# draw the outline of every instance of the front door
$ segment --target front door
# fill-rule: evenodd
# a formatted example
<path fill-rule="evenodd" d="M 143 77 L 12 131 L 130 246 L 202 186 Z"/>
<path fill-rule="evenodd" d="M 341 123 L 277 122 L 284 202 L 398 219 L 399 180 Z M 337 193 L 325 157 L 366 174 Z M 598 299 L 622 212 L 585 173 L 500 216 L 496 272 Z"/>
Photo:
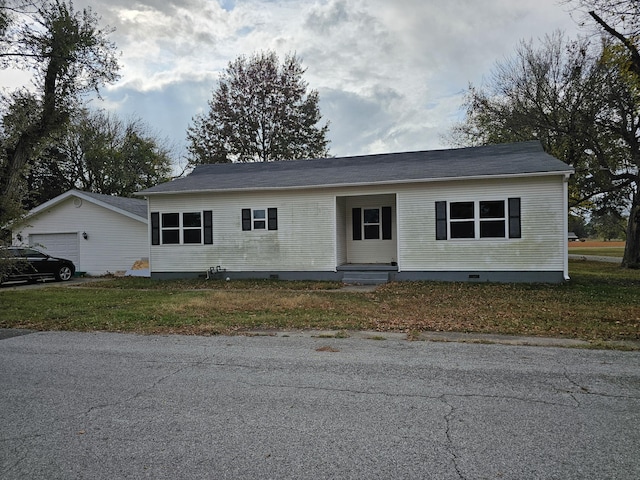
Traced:
<path fill-rule="evenodd" d="M 373 195 L 369 196 L 349 197 L 346 202 L 347 238 L 347 263 L 354 264 L 391 264 L 397 261 L 396 221 L 395 206 L 395 195 Z"/>

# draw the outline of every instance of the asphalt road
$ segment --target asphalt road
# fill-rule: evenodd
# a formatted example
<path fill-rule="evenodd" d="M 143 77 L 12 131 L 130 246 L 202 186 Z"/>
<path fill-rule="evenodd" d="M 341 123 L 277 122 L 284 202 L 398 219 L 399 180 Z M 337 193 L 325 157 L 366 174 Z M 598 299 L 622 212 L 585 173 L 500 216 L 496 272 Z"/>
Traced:
<path fill-rule="evenodd" d="M 640 479 L 640 353 L 559 348 L 363 339 L 332 339 L 293 335 L 272 337 L 192 337 L 49 332 L 19 335 L 0 340 L 0 479 L 386 479 Z"/>

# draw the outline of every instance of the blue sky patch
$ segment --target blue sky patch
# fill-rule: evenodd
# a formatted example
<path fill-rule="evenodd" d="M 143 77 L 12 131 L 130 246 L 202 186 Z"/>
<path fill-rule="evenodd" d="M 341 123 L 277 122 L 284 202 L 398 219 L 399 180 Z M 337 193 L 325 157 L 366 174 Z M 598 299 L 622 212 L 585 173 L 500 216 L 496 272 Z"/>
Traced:
<path fill-rule="evenodd" d="M 220 5 L 223 9 L 227 11 L 231 11 L 235 8 L 236 2 L 236 0 L 220 0 Z"/>

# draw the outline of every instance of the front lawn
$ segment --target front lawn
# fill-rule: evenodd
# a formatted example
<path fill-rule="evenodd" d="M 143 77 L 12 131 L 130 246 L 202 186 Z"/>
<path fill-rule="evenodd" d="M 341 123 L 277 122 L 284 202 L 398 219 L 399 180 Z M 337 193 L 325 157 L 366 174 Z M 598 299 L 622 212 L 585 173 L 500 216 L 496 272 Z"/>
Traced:
<path fill-rule="evenodd" d="M 258 329 L 311 329 L 392 331 L 412 333 L 423 331 L 449 331 L 568 337 L 595 341 L 640 339 L 640 270 L 622 270 L 614 264 L 572 261 L 570 267 L 571 281 L 562 285 L 418 282 L 389 283 L 367 293 L 341 291 L 336 282 L 242 281 L 159 281 L 137 278 L 121 278 L 85 284 L 81 287 L 64 287 L 16 290 L 0 289 L 0 327 L 44 330 L 109 331 L 147 333 L 229 334 Z"/>

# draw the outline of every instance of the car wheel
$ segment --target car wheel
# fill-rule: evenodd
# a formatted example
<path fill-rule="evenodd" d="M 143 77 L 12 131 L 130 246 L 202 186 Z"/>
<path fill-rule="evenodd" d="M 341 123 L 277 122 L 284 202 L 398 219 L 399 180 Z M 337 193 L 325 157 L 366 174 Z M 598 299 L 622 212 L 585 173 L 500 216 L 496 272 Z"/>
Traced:
<path fill-rule="evenodd" d="M 66 266 L 61 266 L 56 274 L 56 280 L 61 281 L 67 281 L 71 279 L 72 275 L 72 271 L 70 267 Z"/>

